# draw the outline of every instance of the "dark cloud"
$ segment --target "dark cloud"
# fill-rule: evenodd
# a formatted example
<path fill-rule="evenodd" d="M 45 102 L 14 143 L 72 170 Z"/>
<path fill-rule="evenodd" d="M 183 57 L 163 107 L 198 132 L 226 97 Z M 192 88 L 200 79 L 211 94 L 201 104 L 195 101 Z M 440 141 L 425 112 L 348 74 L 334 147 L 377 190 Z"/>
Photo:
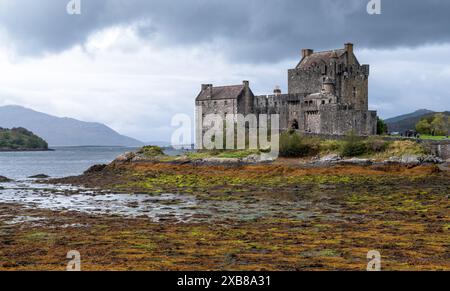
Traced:
<path fill-rule="evenodd" d="M 450 42 L 448 10 L 450 12 L 450 0 L 382 0 L 382 15 L 368 15 L 366 11 L 368 0 L 169 0 L 82 0 L 82 16 L 67 16 L 65 8 L 69 0 L 3 0 L 4 4 L 0 4 L 0 25 L 8 34 L 19 53 L 30 55 L 37 55 L 47 52 L 58 52 L 83 43 L 91 33 L 110 26 L 138 22 L 144 23 L 139 30 L 140 36 L 167 46 L 188 46 L 217 41 L 223 44 L 222 48 L 226 55 L 237 61 L 273 61 L 297 55 L 302 47 L 321 49 L 340 47 L 347 41 L 352 41 L 360 47 L 375 48 L 413 47 L 425 44 Z"/>

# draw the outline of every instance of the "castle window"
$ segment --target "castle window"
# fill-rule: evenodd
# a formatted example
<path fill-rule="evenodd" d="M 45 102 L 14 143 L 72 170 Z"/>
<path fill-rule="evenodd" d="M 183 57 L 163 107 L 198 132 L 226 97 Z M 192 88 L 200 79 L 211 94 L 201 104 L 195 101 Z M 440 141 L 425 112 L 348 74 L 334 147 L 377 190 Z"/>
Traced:
<path fill-rule="evenodd" d="M 228 101 L 224 101 L 224 104 L 227 105 L 228 103 Z"/>
<path fill-rule="evenodd" d="M 353 87 L 353 93 L 352 91 L 353 97 L 356 97 L 357 92 L 356 87 Z"/>
<path fill-rule="evenodd" d="M 329 99 L 329 103 L 332 103 L 332 99 Z"/>
<path fill-rule="evenodd" d="M 326 104 L 325 103 L 325 100 L 322 100 L 322 105 Z"/>

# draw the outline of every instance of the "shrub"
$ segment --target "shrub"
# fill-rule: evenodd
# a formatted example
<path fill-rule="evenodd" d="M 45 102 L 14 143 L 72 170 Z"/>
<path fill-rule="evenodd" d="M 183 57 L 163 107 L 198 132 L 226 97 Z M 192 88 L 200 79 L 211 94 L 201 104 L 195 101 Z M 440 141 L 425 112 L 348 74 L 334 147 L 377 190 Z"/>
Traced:
<path fill-rule="evenodd" d="M 345 156 L 349 157 L 354 156 L 359 156 L 365 153 L 366 153 L 367 149 L 366 145 L 362 139 L 354 134 L 355 133 L 350 133 L 345 139 L 344 143 L 341 150 L 341 156 Z"/>
<path fill-rule="evenodd" d="M 366 150 L 370 153 L 378 153 L 386 151 L 386 150 L 389 146 L 390 142 L 384 140 L 379 138 L 373 137 L 371 137 L 367 139 L 365 143 L 366 145 Z"/>
<path fill-rule="evenodd" d="M 280 135 L 280 156 L 285 157 L 304 157 L 309 155 L 313 155 L 318 153 L 320 149 L 320 142 L 318 139 L 301 137 L 295 132 L 285 132 Z"/>
<path fill-rule="evenodd" d="M 163 156 L 165 155 L 163 149 L 157 146 L 144 146 L 137 152 L 140 154 L 142 154 L 148 157 Z"/>

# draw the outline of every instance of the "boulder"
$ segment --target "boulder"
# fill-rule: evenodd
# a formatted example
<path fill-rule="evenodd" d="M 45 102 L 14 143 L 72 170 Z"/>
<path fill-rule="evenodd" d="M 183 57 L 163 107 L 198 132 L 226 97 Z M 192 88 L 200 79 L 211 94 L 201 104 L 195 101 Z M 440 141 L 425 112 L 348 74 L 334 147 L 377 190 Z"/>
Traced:
<path fill-rule="evenodd" d="M 132 161 L 136 156 L 137 155 L 133 152 L 130 152 L 123 154 L 117 157 L 113 162 L 114 163 L 128 163 Z"/>
<path fill-rule="evenodd" d="M 329 154 L 331 155 L 327 155 L 319 159 L 321 160 L 318 161 L 323 162 L 336 162 L 342 160 L 342 157 L 340 155 L 334 154 Z"/>
<path fill-rule="evenodd" d="M 400 162 L 403 164 L 408 165 L 417 165 L 421 164 L 421 160 L 420 156 L 416 155 L 403 155 L 401 158 Z"/>
<path fill-rule="evenodd" d="M 440 158 L 432 155 L 429 155 L 427 156 L 422 157 L 421 161 L 422 163 L 433 164 L 441 164 L 445 162 Z"/>
<path fill-rule="evenodd" d="M 242 159 L 242 162 L 252 164 L 258 163 L 262 161 L 261 156 L 256 154 L 252 154 L 254 155 L 250 155 Z"/>
<path fill-rule="evenodd" d="M 0 183 L 5 183 L 13 181 L 12 180 L 6 177 L 2 176 L 0 176 Z"/>
<path fill-rule="evenodd" d="M 313 163 L 313 164 L 322 165 L 327 165 L 334 164 L 342 160 L 341 156 L 334 154 L 329 154 L 331 155 L 327 155 L 321 158 L 316 158 L 316 159 Z"/>

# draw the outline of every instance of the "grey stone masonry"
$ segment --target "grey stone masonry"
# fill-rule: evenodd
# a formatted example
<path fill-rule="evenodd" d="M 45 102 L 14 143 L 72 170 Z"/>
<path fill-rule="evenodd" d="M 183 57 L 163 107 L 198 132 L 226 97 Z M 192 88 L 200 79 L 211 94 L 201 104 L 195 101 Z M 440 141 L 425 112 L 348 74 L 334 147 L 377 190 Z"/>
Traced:
<path fill-rule="evenodd" d="M 215 87 L 210 84 L 203 84 L 200 92 L 196 99 L 196 107 L 200 108 L 203 116 L 210 114 L 276 114 L 280 114 L 280 130 L 294 129 L 306 133 L 332 135 L 344 135 L 352 131 L 356 134 L 364 136 L 375 135 L 377 126 L 377 112 L 368 110 L 368 89 L 369 65 L 361 65 L 354 54 L 353 44 L 347 43 L 343 49 L 339 49 L 321 52 L 315 52 L 311 49 L 303 49 L 301 59 L 295 68 L 288 70 L 288 93 L 284 95 L 278 87 L 269 95 L 255 96 L 250 88 L 249 82 L 245 81 L 240 85 Z M 198 122 L 197 127 L 203 127 Z"/>

